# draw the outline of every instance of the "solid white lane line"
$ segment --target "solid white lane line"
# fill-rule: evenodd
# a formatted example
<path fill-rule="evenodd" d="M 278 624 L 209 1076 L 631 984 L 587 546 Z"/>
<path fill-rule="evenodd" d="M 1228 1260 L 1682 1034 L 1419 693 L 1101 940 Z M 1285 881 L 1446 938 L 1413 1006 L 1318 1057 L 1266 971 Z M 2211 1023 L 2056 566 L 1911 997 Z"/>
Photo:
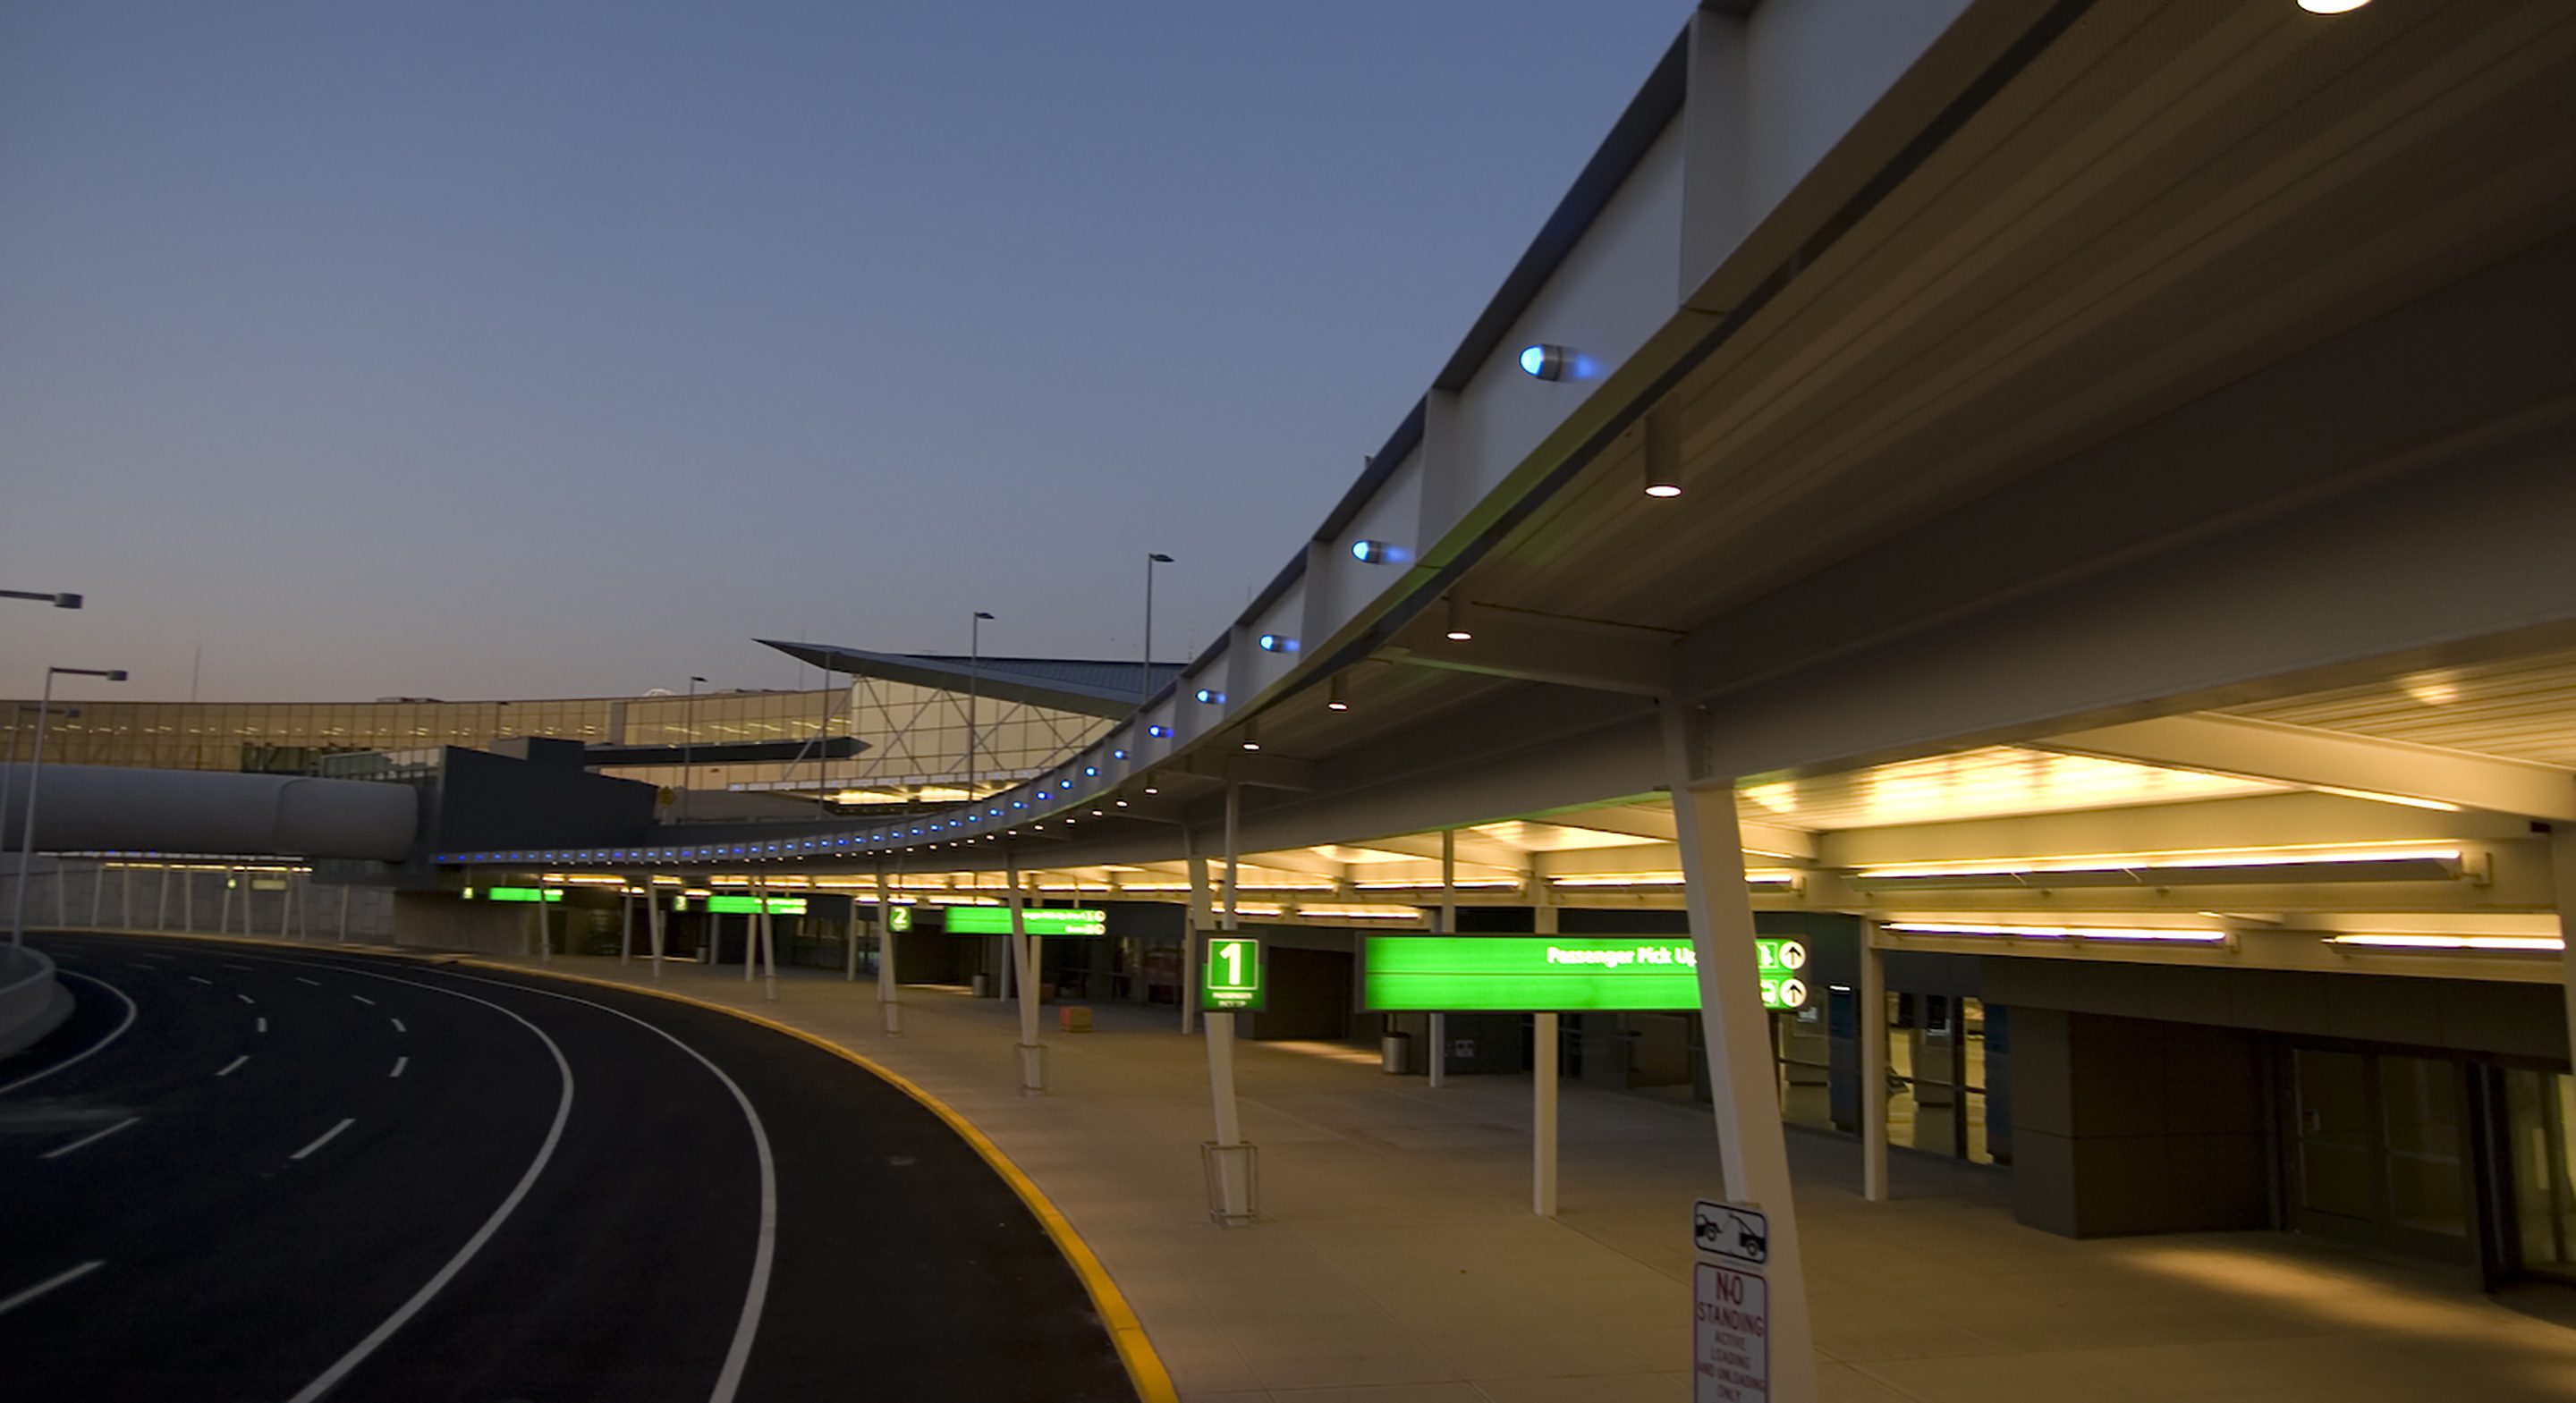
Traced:
<path fill-rule="evenodd" d="M 402 1076 L 408 1062 L 408 1056 L 399 1056 L 388 1075 L 392 1078 L 398 1078 Z"/>
<path fill-rule="evenodd" d="M 249 995 L 237 992 L 236 997 L 247 1005 L 255 1005 L 256 1001 Z"/>
<path fill-rule="evenodd" d="M 395 1031 L 399 1033 L 407 1033 L 407 1027 L 402 1019 L 398 1017 L 392 1017 L 390 1021 Z"/>
<path fill-rule="evenodd" d="M 44 1160 L 56 1159 L 121 1131 L 139 1122 L 140 1117 L 130 1117 L 125 1120 L 81 1138 L 40 1156 Z"/>
<path fill-rule="evenodd" d="M 247 1061 L 248 1054 L 243 1054 L 238 1056 L 213 1075 L 219 1077 L 228 1076 Z"/>
<path fill-rule="evenodd" d="M 371 1006 L 376 1002 L 363 996 L 352 994 L 351 997 L 358 1002 Z"/>
<path fill-rule="evenodd" d="M 300 976 L 296 976 L 295 981 L 309 986 L 320 987 L 320 981 Z"/>
<path fill-rule="evenodd" d="M 213 981 L 202 976 L 190 975 L 186 978 L 191 982 L 212 986 Z"/>
<path fill-rule="evenodd" d="M 107 989 L 125 1004 L 126 1012 L 122 1021 L 96 1044 L 52 1066 L 0 1086 L 0 1094 L 5 1094 L 57 1073 L 93 1055 L 121 1037 L 135 1021 L 139 1011 L 134 1001 L 117 987 L 93 976 L 61 969 L 60 974 L 73 978 L 83 979 Z"/>
<path fill-rule="evenodd" d="M 451 988 L 353 970 L 358 975 L 433 991 L 482 1005 L 516 1021 L 543 1042 L 558 1070 L 562 1090 L 554 1119 L 536 1155 L 512 1191 L 450 1261 L 399 1308 L 320 1375 L 291 1398 L 288 1403 L 317 1403 L 425 1306 L 478 1254 L 529 1192 L 558 1147 L 574 1098 L 574 1078 L 567 1059 L 550 1036 L 519 1014 L 503 1006 Z"/>
<path fill-rule="evenodd" d="M 291 1160 L 300 1161 L 317 1151 L 347 1129 L 354 1123 L 354 1118 L 344 1118 L 308 1145 L 290 1156 Z"/>
<path fill-rule="evenodd" d="M 38 1298 L 57 1288 L 80 1278 L 104 1265 L 104 1261 L 92 1260 L 78 1265 L 63 1272 L 54 1277 L 0 1300 L 0 1315 Z"/>
<path fill-rule="evenodd" d="M 268 1029 L 268 1021 L 264 1015 L 256 1019 L 255 1031 L 264 1034 Z"/>
<path fill-rule="evenodd" d="M 622 1018 L 661 1037 L 700 1063 L 726 1088 L 745 1117 L 753 1138 L 760 1170 L 761 1210 L 754 1262 L 736 1332 L 709 1402 L 734 1403 L 765 1304 L 774 1260 L 778 1218 L 776 1168 L 771 1146 L 758 1113 L 738 1084 L 709 1058 L 670 1032 L 616 1008 L 569 994 L 452 972 L 451 977 L 579 1004 Z M 290 1403 L 310 1403 L 310 1397 L 301 1395 Z"/>

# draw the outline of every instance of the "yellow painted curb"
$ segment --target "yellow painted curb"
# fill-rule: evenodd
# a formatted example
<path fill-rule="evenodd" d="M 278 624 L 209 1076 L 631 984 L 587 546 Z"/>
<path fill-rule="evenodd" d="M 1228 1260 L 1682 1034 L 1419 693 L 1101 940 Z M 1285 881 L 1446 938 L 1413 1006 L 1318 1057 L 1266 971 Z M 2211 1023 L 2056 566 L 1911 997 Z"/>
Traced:
<path fill-rule="evenodd" d="M 831 1053 L 877 1076 L 930 1110 L 972 1147 L 1021 1198 L 1083 1282 L 1143 1403 L 1179 1403 L 1174 1384 L 1132 1308 L 1088 1244 L 1039 1187 L 988 1136 L 956 1110 L 907 1077 L 838 1042 L 760 1014 L 657 987 L 633 985 L 587 975 L 462 956 L 448 962 L 515 973 L 537 975 L 659 997 L 734 1016 L 790 1036 Z"/>

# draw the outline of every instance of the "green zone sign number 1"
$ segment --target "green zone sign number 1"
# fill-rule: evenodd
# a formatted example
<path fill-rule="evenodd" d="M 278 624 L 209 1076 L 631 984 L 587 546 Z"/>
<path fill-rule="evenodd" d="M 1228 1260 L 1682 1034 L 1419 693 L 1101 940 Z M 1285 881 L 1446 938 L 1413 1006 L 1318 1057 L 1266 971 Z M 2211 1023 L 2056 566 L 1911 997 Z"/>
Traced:
<path fill-rule="evenodd" d="M 1209 1012 L 1263 1009 L 1266 1005 L 1266 988 L 1260 941 L 1228 934 L 1207 936 L 1207 957 L 1202 980 L 1202 1009 Z"/>

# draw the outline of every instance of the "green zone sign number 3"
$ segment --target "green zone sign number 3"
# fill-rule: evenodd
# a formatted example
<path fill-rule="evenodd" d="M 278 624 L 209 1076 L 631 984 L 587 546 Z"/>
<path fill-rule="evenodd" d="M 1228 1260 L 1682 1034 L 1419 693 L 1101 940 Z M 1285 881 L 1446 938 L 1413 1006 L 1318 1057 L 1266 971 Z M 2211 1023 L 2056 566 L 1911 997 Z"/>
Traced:
<path fill-rule="evenodd" d="M 1228 934 L 1207 936 L 1207 957 L 1202 979 L 1202 1009 L 1209 1012 L 1264 1009 L 1266 1002 L 1266 988 L 1260 941 Z"/>

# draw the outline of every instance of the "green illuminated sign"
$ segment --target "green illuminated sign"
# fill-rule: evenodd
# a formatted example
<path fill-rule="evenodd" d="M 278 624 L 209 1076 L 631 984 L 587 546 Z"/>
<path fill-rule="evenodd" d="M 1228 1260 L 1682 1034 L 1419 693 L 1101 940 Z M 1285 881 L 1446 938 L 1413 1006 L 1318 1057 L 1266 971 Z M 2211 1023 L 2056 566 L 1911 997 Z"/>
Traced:
<path fill-rule="evenodd" d="M 1206 937 L 1207 958 L 1202 973 L 1202 1009 L 1208 1011 L 1263 1010 L 1266 1006 L 1266 988 L 1260 941 L 1229 934 L 1211 934 Z"/>
<path fill-rule="evenodd" d="M 906 933 L 913 929 L 914 910 L 911 906 L 893 905 L 886 911 L 885 920 L 887 930 L 892 933 Z"/>
<path fill-rule="evenodd" d="M 497 886 L 481 889 L 470 887 L 464 889 L 462 895 L 466 900 L 485 899 L 497 902 L 537 903 L 542 902 L 560 903 L 563 899 L 562 890 L 511 886 Z"/>
<path fill-rule="evenodd" d="M 702 909 L 717 914 L 755 914 L 761 910 L 761 899 L 750 895 L 718 893 L 704 899 Z M 803 897 L 771 897 L 766 900 L 767 911 L 771 914 L 805 915 L 807 911 L 807 899 Z M 684 896 L 677 900 L 674 910 L 689 910 L 688 898 Z"/>
<path fill-rule="evenodd" d="M 1023 908 L 1023 926 L 1027 933 L 1038 936 L 1097 936 L 1106 934 L 1106 911 L 1094 908 Z M 946 909 L 946 928 L 949 934 L 1009 935 L 1012 930 L 1009 908 L 994 906 L 957 906 Z"/>
<path fill-rule="evenodd" d="M 1363 1007 L 1370 1011 L 1673 1011 L 1699 1008 L 1695 950 L 1687 938 L 1371 936 L 1363 939 Z M 1807 1003 L 1805 945 L 1795 940 L 1760 939 L 1756 945 L 1764 1007 L 1791 1010 Z"/>

